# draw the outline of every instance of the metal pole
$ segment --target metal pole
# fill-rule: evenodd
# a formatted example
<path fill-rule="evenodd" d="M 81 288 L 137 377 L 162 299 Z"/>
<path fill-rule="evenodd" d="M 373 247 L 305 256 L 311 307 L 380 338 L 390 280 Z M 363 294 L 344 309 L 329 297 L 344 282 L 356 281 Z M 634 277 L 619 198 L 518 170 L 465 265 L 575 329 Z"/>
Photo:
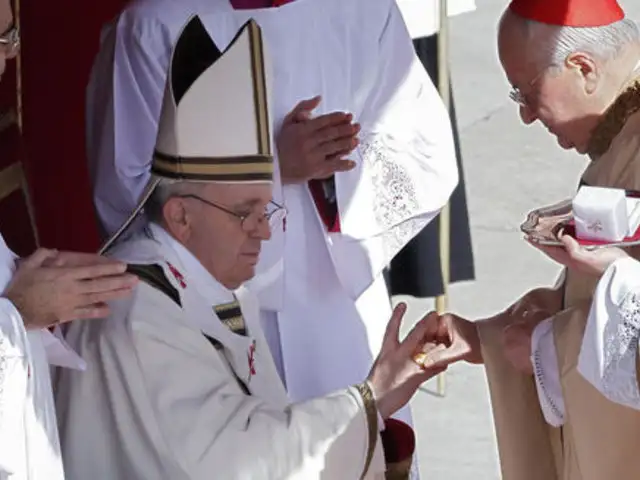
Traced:
<path fill-rule="evenodd" d="M 437 0 L 439 4 L 438 58 L 437 56 L 438 76 L 438 88 L 443 102 L 448 113 L 450 110 L 450 82 L 449 59 L 448 24 L 448 0 Z M 448 203 L 442 210 L 439 217 L 439 236 L 440 258 L 442 273 L 442 278 L 444 293 L 436 298 L 436 310 L 440 313 L 445 313 L 448 308 L 448 291 L 450 279 L 450 209 Z M 437 377 L 437 390 L 439 395 L 446 396 L 446 378 L 444 372 Z"/>

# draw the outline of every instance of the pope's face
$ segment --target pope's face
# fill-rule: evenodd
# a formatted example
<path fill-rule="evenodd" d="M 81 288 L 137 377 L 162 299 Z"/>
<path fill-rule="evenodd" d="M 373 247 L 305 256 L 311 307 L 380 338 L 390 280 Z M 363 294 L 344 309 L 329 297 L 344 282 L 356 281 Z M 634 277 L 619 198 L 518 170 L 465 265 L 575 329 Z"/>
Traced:
<path fill-rule="evenodd" d="M 270 225 L 264 215 L 270 204 L 272 189 L 269 184 L 209 184 L 197 189 L 194 196 L 181 199 L 189 227 L 188 234 L 183 241 L 186 247 L 197 257 L 206 269 L 221 283 L 229 288 L 234 289 L 253 277 L 261 249 L 261 242 L 270 238 Z"/>
<path fill-rule="evenodd" d="M 585 77 L 584 72 L 580 65 L 574 64 L 571 59 L 558 67 L 542 61 L 533 52 L 534 48 L 512 32 L 501 32 L 499 39 L 499 50 L 500 60 L 508 80 L 513 87 L 512 96 L 517 103 L 522 121 L 527 125 L 539 120 L 551 134 L 555 136 L 560 146 L 566 149 L 575 149 L 581 153 L 586 153 L 591 134 L 598 122 L 602 111 L 601 106 L 590 93 L 590 79 Z M 585 59 L 577 58 L 578 63 Z"/>

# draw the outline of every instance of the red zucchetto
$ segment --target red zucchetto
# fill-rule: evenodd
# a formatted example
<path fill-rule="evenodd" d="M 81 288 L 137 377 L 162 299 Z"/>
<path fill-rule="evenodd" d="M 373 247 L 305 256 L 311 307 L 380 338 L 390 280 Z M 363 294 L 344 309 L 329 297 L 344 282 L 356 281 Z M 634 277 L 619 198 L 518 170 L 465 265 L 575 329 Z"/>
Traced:
<path fill-rule="evenodd" d="M 624 12 L 616 0 L 512 0 L 508 10 L 524 18 L 547 24 L 562 26 L 579 27 L 596 27 L 609 25 L 625 18 Z"/>

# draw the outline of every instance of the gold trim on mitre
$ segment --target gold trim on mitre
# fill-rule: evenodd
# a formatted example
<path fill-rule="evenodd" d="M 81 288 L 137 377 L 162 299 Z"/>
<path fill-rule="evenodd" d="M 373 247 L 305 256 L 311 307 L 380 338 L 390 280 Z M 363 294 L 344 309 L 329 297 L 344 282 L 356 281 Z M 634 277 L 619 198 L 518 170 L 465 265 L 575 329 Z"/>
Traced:
<path fill-rule="evenodd" d="M 156 151 L 153 158 L 151 174 L 170 179 L 181 179 L 206 182 L 237 182 L 270 181 L 273 176 L 273 164 L 272 157 L 267 155 L 258 155 L 231 157 L 177 157 L 163 154 Z"/>
<path fill-rule="evenodd" d="M 259 28 L 255 21 L 250 20 L 247 26 L 251 39 L 250 43 L 252 54 L 252 76 L 254 83 L 254 94 L 256 109 L 256 124 L 258 127 L 258 150 L 261 155 L 272 156 L 269 124 L 268 103 L 266 80 L 265 55 L 261 33 Z"/>
<path fill-rule="evenodd" d="M 588 154 L 595 159 L 607 152 L 616 136 L 620 133 L 624 126 L 631 116 L 640 111 L 640 78 L 635 78 L 622 92 L 616 99 L 612 105 L 608 108 L 603 117 L 593 132 L 588 147 Z"/>

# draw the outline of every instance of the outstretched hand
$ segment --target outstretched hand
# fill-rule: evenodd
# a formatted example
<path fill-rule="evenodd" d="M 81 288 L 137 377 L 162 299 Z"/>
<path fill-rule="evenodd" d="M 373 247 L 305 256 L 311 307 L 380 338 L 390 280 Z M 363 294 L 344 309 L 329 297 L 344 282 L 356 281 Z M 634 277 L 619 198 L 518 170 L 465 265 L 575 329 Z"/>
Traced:
<path fill-rule="evenodd" d="M 386 419 L 408 402 L 420 385 L 429 379 L 445 370 L 447 366 L 429 368 L 419 365 L 413 358 L 415 353 L 423 348 L 429 325 L 425 318 L 416 324 L 416 325 L 401 343 L 399 339 L 400 326 L 406 310 L 406 304 L 400 303 L 394 310 L 391 318 L 388 324 L 380 353 L 375 361 L 368 378 L 374 394 L 379 412 Z"/>
<path fill-rule="evenodd" d="M 451 364 L 462 360 L 472 363 L 483 363 L 479 336 L 476 325 L 472 322 L 456 315 L 452 314 L 439 315 L 435 312 L 430 312 L 423 320 L 426 324 L 425 347 L 415 356 L 416 360 L 427 368 L 444 368 Z"/>
<path fill-rule="evenodd" d="M 20 261 L 12 279 L 2 296 L 11 301 L 21 315 L 27 328 L 45 328 L 59 323 L 82 319 L 100 318 L 108 315 L 109 309 L 105 302 L 129 295 L 137 280 L 135 276 L 125 273 L 126 264 L 95 255 L 66 252 L 58 252 L 54 250 L 39 249 L 29 257 Z"/>
<path fill-rule="evenodd" d="M 562 246 L 551 246 L 543 245 L 527 237 L 527 241 L 550 258 L 572 270 L 592 276 L 600 277 L 609 266 L 617 260 L 629 256 L 622 250 L 615 247 L 605 247 L 592 250 L 587 249 L 580 245 L 574 238 L 569 235 L 563 235 L 560 239 Z"/>

